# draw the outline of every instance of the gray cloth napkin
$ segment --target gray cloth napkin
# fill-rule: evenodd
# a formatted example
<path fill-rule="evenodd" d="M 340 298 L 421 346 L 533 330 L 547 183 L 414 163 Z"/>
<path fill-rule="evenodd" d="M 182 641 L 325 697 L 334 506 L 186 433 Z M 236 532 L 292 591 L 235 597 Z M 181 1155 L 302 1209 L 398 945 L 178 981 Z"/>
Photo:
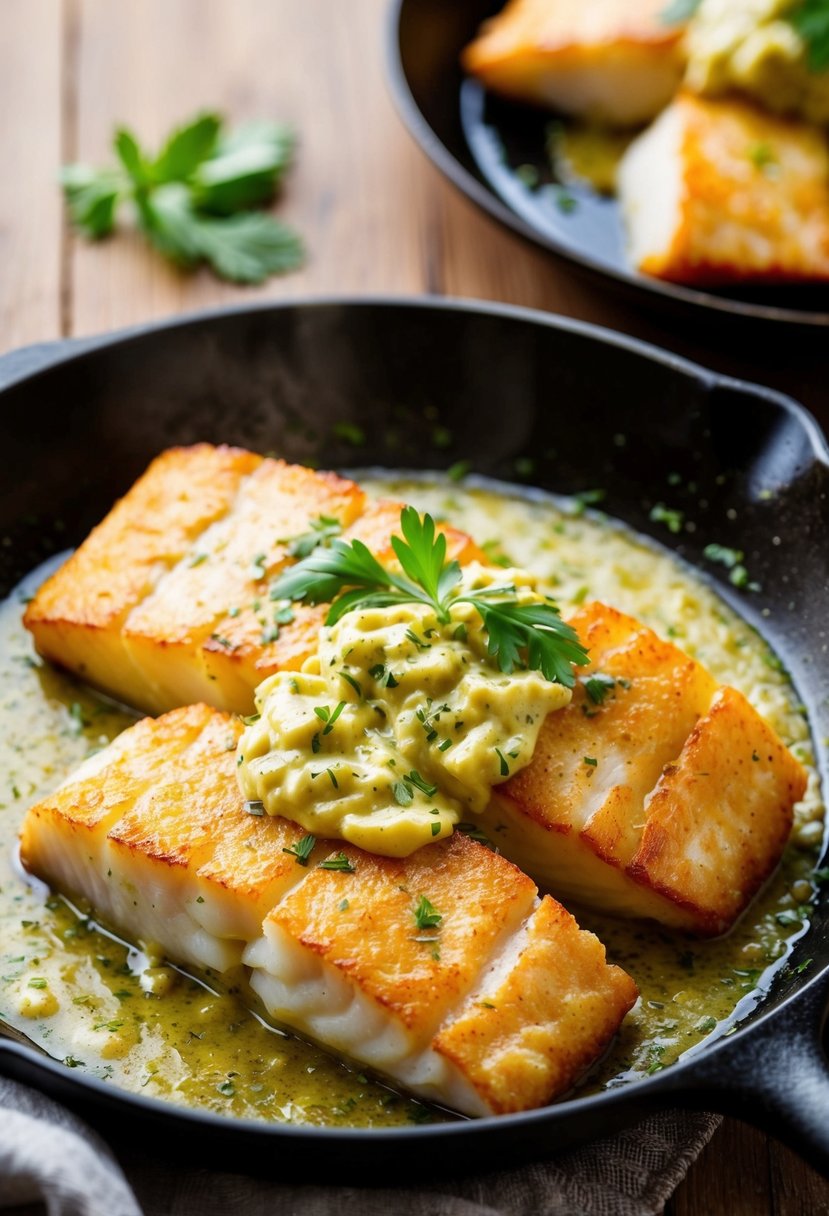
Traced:
<path fill-rule="evenodd" d="M 105 1144 L 82 1122 L 63 1108 L 41 1095 L 11 1081 L 0 1078 L 0 1209 L 41 1202 L 50 1216 L 141 1216 L 141 1210 L 120 1169 Z"/>
<path fill-rule="evenodd" d="M 671 1112 L 650 1116 L 634 1128 L 545 1162 L 510 1171 L 438 1183 L 418 1180 L 417 1189 L 362 1188 L 294 1185 L 231 1174 L 166 1166 L 135 1154 L 123 1160 L 121 1169 L 107 1146 L 76 1117 L 41 1095 L 0 1078 L 0 1209 L 41 1201 L 50 1216 L 143 1216 L 226 1216 L 229 1211 L 245 1216 L 656 1216 L 719 1124 L 718 1115 Z"/>

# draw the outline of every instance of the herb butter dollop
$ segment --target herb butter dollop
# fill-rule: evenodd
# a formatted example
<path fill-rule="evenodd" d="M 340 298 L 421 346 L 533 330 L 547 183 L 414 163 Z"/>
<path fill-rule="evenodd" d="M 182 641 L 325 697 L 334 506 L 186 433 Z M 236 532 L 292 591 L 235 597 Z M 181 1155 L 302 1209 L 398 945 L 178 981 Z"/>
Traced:
<path fill-rule="evenodd" d="M 237 771 L 242 792 L 255 808 L 291 819 L 315 835 L 343 839 L 378 855 L 402 856 L 451 833 L 457 823 L 486 809 L 491 789 L 530 762 L 544 717 L 570 703 L 571 690 L 544 677 L 540 671 L 517 668 L 505 674 L 492 661 L 479 614 L 471 604 L 458 602 L 445 623 L 428 604 L 412 603 L 357 608 L 321 631 L 319 651 L 299 672 L 279 672 L 262 683 L 256 693 L 258 717 L 251 721 L 239 742 Z M 519 603 L 543 602 L 530 575 L 518 569 L 496 570 L 472 562 L 463 572 L 460 592 L 510 585 Z"/>
<path fill-rule="evenodd" d="M 797 114 L 810 121 L 821 124 L 829 122 L 829 72 L 823 62 L 825 51 L 808 38 L 809 27 L 800 19 L 804 8 L 793 0 L 702 0 L 686 34 L 688 58 L 686 83 L 693 92 L 712 95 L 738 90 L 756 99 L 765 107 L 783 113 Z"/>

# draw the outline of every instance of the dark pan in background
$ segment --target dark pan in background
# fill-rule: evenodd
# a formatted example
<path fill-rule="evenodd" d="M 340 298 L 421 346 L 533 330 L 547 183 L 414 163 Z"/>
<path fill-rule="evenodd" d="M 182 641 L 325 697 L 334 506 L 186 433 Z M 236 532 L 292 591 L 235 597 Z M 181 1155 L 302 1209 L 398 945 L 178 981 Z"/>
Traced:
<path fill-rule="evenodd" d="M 5 595 L 36 563 L 80 541 L 162 448 L 200 440 L 234 443 L 333 468 L 360 465 L 439 469 L 466 458 L 479 473 L 566 494 L 600 486 L 607 492 L 603 508 L 701 568 L 708 540 L 742 550 L 760 593 L 739 593 L 711 567 L 705 573 L 727 601 L 764 634 L 787 665 L 809 714 L 825 787 L 829 773 L 829 626 L 829 448 L 812 418 L 791 399 L 725 378 L 635 341 L 577 322 L 509 307 L 381 299 L 295 303 L 204 314 L 104 338 L 32 348 L 0 358 L 0 428 L 3 456 L 0 503 L 0 593 Z M 829 1175 L 829 1073 L 821 1044 L 829 986 L 829 902 L 824 899 L 793 952 L 790 966 L 732 1035 L 704 1045 L 661 1073 L 597 1095 L 578 1097 L 526 1114 L 388 1130 L 330 1129 L 247 1122 L 176 1107 L 119 1090 L 47 1059 L 21 1044 L 0 1039 L 0 1072 L 40 1088 L 79 1111 L 109 1137 L 242 1169 L 367 1182 L 441 1172 L 480 1172 L 484 1163 L 499 1169 L 610 1133 L 655 1110 L 683 1106 L 725 1111 L 765 1128 Z M 656 501 L 684 511 L 697 530 L 674 537 L 648 517 Z M 682 485 L 668 487 L 667 472 L 680 474 Z"/>
<path fill-rule="evenodd" d="M 556 204 L 556 188 L 529 189 L 514 170 L 523 165 L 533 165 L 542 183 L 550 180 L 550 164 L 545 152 L 545 129 L 551 114 L 491 96 L 474 80 L 463 76 L 459 60 L 461 49 L 471 41 L 482 21 L 502 7 L 504 0 L 391 0 L 387 36 L 387 73 L 397 108 L 410 132 L 430 159 L 463 193 L 501 223 L 538 246 L 568 260 L 575 267 L 649 306 L 682 314 L 703 309 L 748 321 L 772 321 L 787 332 L 793 328 L 829 329 L 829 290 L 826 285 L 753 287 L 739 286 L 713 291 L 665 283 L 635 271 L 626 260 L 621 212 L 615 199 L 601 198 L 588 188 L 568 188 L 567 195 L 575 198 L 575 207 L 564 211 Z"/>

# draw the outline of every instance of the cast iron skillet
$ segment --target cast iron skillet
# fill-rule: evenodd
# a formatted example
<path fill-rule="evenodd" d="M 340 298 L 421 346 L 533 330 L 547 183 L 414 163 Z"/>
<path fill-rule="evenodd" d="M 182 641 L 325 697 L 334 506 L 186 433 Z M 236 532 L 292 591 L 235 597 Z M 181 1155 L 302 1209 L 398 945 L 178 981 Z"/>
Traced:
<path fill-rule="evenodd" d="M 0 359 L 0 413 L 4 467 L 0 500 L 0 590 L 5 594 L 36 562 L 80 540 L 162 447 L 199 440 L 236 443 L 333 468 L 372 464 L 436 469 L 467 457 L 480 472 L 515 482 L 518 469 L 538 487 L 569 493 L 600 486 L 606 490 L 605 509 L 701 566 L 706 541 L 741 548 L 762 592 L 746 596 L 707 571 L 725 598 L 769 639 L 790 669 L 811 721 L 826 782 L 829 727 L 826 603 L 829 590 L 829 449 L 811 417 L 788 398 L 716 375 L 633 340 L 580 323 L 513 308 L 420 300 L 326 301 L 216 312 L 93 340 L 32 348 Z M 317 1129 L 245 1122 L 181 1109 L 114 1089 L 13 1043 L 0 1041 L 0 1071 L 48 1091 L 112 1135 L 241 1168 L 370 1181 L 420 1170 L 461 1172 L 516 1163 L 612 1132 L 659 1108 L 685 1106 L 730 1112 L 771 1131 L 829 1174 L 829 1078 L 821 1040 L 829 982 L 829 920 L 825 901 L 793 953 L 791 967 L 736 1032 L 648 1079 L 527 1114 L 393 1130 Z M 656 501 L 684 510 L 697 529 L 676 539 L 647 516 Z M 666 484 L 669 470 L 698 485 L 696 492 Z"/>
<path fill-rule="evenodd" d="M 539 246 L 568 259 L 575 266 L 663 310 L 666 306 L 686 312 L 699 307 L 738 318 L 829 328 L 829 299 L 825 286 L 753 288 L 737 287 L 715 292 L 664 283 L 633 271 L 625 257 L 623 225 L 616 200 L 599 198 L 589 189 L 568 189 L 577 207 L 564 213 L 556 204 L 556 189 L 544 185 L 552 180 L 545 152 L 545 128 L 551 116 L 539 110 L 495 98 L 462 73 L 458 58 L 485 18 L 504 6 L 502 0 L 390 0 L 387 52 L 388 79 L 399 112 L 413 137 L 438 168 L 468 197 L 503 224 Z M 528 189 L 514 169 L 529 163 L 538 171 L 541 188 Z"/>

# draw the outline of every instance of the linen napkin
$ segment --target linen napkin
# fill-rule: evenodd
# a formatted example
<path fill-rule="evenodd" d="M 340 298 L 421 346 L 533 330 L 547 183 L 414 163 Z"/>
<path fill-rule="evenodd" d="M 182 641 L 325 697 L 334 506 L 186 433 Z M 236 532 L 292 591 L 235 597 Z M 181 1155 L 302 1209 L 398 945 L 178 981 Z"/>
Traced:
<path fill-rule="evenodd" d="M 103 1141 L 73 1115 L 50 1100 L 11 1081 L 0 1080 L 0 1210 L 41 1202 L 50 1216 L 227 1216 L 228 1211 L 250 1216 L 656 1216 L 718 1126 L 719 1116 L 702 1113 L 667 1112 L 649 1116 L 634 1128 L 547 1161 L 513 1170 L 433 1183 L 423 1179 L 402 1189 L 291 1184 L 227 1173 L 165 1165 L 133 1150 L 118 1163 Z"/>

